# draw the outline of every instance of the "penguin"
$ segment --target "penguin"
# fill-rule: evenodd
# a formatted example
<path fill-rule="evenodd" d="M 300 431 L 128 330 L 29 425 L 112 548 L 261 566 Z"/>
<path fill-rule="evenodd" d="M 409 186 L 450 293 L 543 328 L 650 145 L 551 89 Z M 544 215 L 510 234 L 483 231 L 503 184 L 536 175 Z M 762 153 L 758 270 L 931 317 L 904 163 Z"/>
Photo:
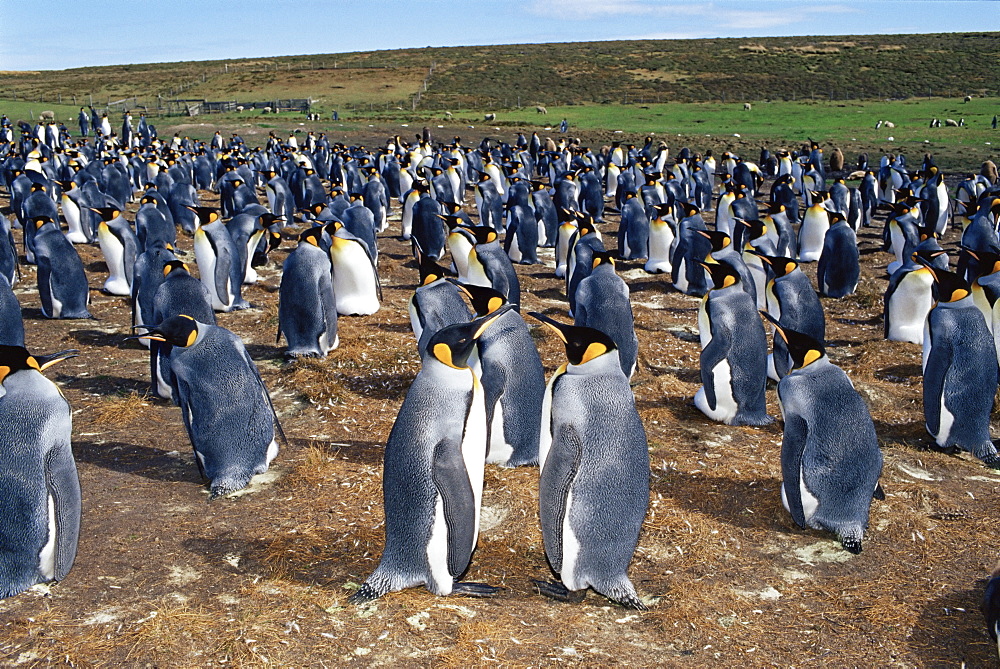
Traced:
<path fill-rule="evenodd" d="M 501 248 L 497 232 L 488 226 L 476 226 L 470 229 L 476 241 L 468 255 L 468 279 L 462 282 L 493 288 L 503 294 L 512 305 L 518 305 L 520 301 L 520 283 L 509 256 Z"/>
<path fill-rule="evenodd" d="M 743 259 L 741 251 L 736 248 L 731 237 L 726 233 L 719 231 L 698 231 L 698 234 L 708 239 L 711 243 L 711 251 L 703 260 L 707 262 L 727 262 L 740 276 L 739 287 L 756 300 L 756 287 L 755 278 Z M 742 229 L 747 227 L 739 223 L 742 219 L 734 218 L 732 223 Z"/>
<path fill-rule="evenodd" d="M 556 247 L 560 222 L 558 214 L 547 185 L 543 182 L 531 180 L 531 201 L 538 227 L 538 245 L 542 247 Z"/>
<path fill-rule="evenodd" d="M 154 188 L 140 199 L 140 207 L 135 216 L 135 234 L 138 240 L 140 254 L 148 246 L 155 245 L 157 241 L 172 245 L 176 245 L 176 227 L 167 201 L 160 196 Z"/>
<path fill-rule="evenodd" d="M 20 305 L 6 276 L 0 274 L 0 344 L 15 346 L 24 346 L 24 324 Z"/>
<path fill-rule="evenodd" d="M 560 366 L 547 384 L 542 412 L 542 431 L 540 444 L 539 511 L 544 547 L 549 565 L 560 581 L 532 581 L 538 593 L 561 601 L 581 601 L 589 587 L 623 607 L 646 610 L 626 572 L 638 543 L 639 534 L 649 499 L 649 459 L 646 432 L 636 409 L 634 396 L 620 364 L 613 339 L 596 329 L 565 325 L 536 312 L 528 313 L 553 330 L 566 345 L 567 362 Z"/>
<path fill-rule="evenodd" d="M 827 193 L 820 191 L 814 191 L 811 205 L 807 209 L 800 227 L 798 237 L 798 262 L 813 262 L 819 260 L 822 253 L 823 245 L 826 233 L 830 226 L 830 215 L 825 205 Z"/>
<path fill-rule="evenodd" d="M 477 348 L 481 381 L 483 385 L 489 437 L 486 462 L 509 467 L 537 464 L 542 402 L 545 390 L 544 372 L 541 361 L 526 324 L 516 309 L 504 312 L 477 341 Z M 495 289 L 472 285 L 460 286 L 470 298 L 478 318 L 486 317 L 507 304 L 506 298 Z"/>
<path fill-rule="evenodd" d="M 644 271 L 651 273 L 670 273 L 672 269 L 670 253 L 675 242 L 674 222 L 672 216 L 672 206 L 668 204 L 654 205 L 654 214 L 649 223 L 648 245 L 646 254 L 647 260 L 644 266 Z"/>
<path fill-rule="evenodd" d="M 242 269 L 238 261 L 239 253 L 227 229 L 221 221 L 217 209 L 206 207 L 187 207 L 198 215 L 200 224 L 194 234 L 194 249 L 201 279 L 211 295 L 213 310 L 221 312 L 250 308 L 250 304 L 241 297 L 241 288 L 244 277 Z"/>
<path fill-rule="evenodd" d="M 487 428 L 483 388 L 467 363 L 476 341 L 492 323 L 514 307 L 506 305 L 486 317 L 445 327 L 432 336 L 421 353 L 422 365 L 399 410 L 385 448 L 383 475 L 385 523 L 385 544 L 379 565 L 348 601 L 356 605 L 376 599 L 389 592 L 422 585 L 436 595 L 492 596 L 499 590 L 492 585 L 458 581 L 468 567 L 477 542 L 487 444 Z"/>
<path fill-rule="evenodd" d="M 688 295 L 703 296 L 709 291 L 708 278 L 700 265 L 712 250 L 711 240 L 700 233 L 707 230 L 699 208 L 688 204 L 685 208 L 685 217 L 678 223 L 676 238 L 677 242 L 672 253 L 672 263 L 671 282 L 675 289 Z"/>
<path fill-rule="evenodd" d="M 1000 653 L 1000 564 L 993 571 L 986 585 L 980 607 L 982 613 L 986 621 L 987 631 L 990 636 L 997 645 L 998 653 Z M 995 130 L 997 126 L 997 116 L 994 114 L 992 126 Z"/>
<path fill-rule="evenodd" d="M 185 314 L 169 318 L 154 326 L 143 323 L 148 332 L 138 336 L 171 344 L 170 365 L 176 398 L 202 475 L 210 481 L 210 501 L 244 489 L 254 475 L 266 472 L 279 450 L 274 434 L 281 431 L 266 388 L 241 339 L 225 328 L 197 321 Z"/>
<path fill-rule="evenodd" d="M 569 303 L 569 315 L 573 316 L 576 303 L 576 295 L 579 283 L 590 274 L 594 266 L 594 254 L 606 251 L 602 238 L 589 216 L 580 215 L 579 226 L 574 235 L 569 239 L 566 278 L 566 297 Z"/>
<path fill-rule="evenodd" d="M 104 285 L 103 290 L 110 295 L 131 295 L 134 265 L 140 252 L 138 239 L 129 222 L 121 216 L 122 212 L 114 207 L 90 208 L 101 218 L 98 227 L 98 240 L 109 271 L 109 276 Z"/>
<path fill-rule="evenodd" d="M 817 282 L 820 294 L 827 297 L 838 298 L 854 294 L 860 278 L 860 258 L 855 230 L 848 224 L 846 217 L 839 213 L 835 213 L 830 216 L 831 225 L 825 235 L 823 248 L 817 267 Z"/>
<path fill-rule="evenodd" d="M 82 260 L 71 242 L 63 235 L 56 222 L 48 217 L 39 217 L 29 222 L 36 230 L 35 237 L 36 259 L 38 267 L 36 277 L 42 312 L 46 318 L 59 319 L 83 319 L 92 317 L 87 308 L 90 300 L 88 283 Z"/>
<path fill-rule="evenodd" d="M 924 328 L 928 314 L 933 307 L 933 276 L 929 267 L 916 261 L 917 252 L 909 260 L 891 275 L 883 299 L 884 338 L 888 340 L 922 344 L 924 339 Z"/>
<path fill-rule="evenodd" d="M 181 314 L 185 314 L 200 322 L 215 325 L 216 321 L 210 292 L 204 283 L 190 274 L 186 265 L 176 258 L 165 261 L 162 270 L 163 277 L 152 298 L 152 320 L 138 320 L 132 327 L 137 329 L 143 323 L 158 323 Z M 149 342 L 150 356 L 151 386 L 153 393 L 161 398 L 175 400 L 169 362 L 169 356 L 172 348 L 170 344 L 151 339 L 139 339 Z"/>
<path fill-rule="evenodd" d="M 622 369 L 627 378 L 631 378 L 636 370 L 638 354 L 638 341 L 635 331 L 628 284 L 616 272 L 615 261 L 611 254 L 606 252 L 595 252 L 592 257 L 592 267 L 590 273 L 577 284 L 573 309 L 574 325 L 599 330 L 609 336 L 615 343 Z"/>
<path fill-rule="evenodd" d="M 150 247 L 137 258 L 134 266 L 131 296 L 132 316 L 132 325 L 143 323 L 156 322 L 153 317 L 153 299 L 156 291 L 165 279 L 164 269 L 167 262 L 177 259 L 171 246 L 163 245 L 156 245 Z M 148 345 L 148 340 L 142 340 L 143 345 Z"/>
<path fill-rule="evenodd" d="M 1000 469 L 1000 459 L 990 437 L 990 415 L 998 384 L 997 356 L 992 335 L 981 312 L 973 302 L 970 285 L 955 273 L 930 267 L 937 291 L 937 300 L 927 317 L 923 342 L 922 366 L 923 372 L 923 400 L 926 428 L 939 449 L 946 450 L 957 448 L 970 452 L 992 469 Z"/>
<path fill-rule="evenodd" d="M 82 211 L 89 209 L 81 188 L 72 180 L 58 181 L 61 189 L 61 208 L 68 227 L 66 235 L 73 244 L 92 242 L 89 218 Z"/>
<path fill-rule="evenodd" d="M 734 267 L 724 260 L 702 265 L 712 278 L 713 288 L 703 297 L 699 310 L 699 334 L 701 343 L 700 370 L 702 384 L 694 398 L 694 405 L 710 419 L 730 425 L 746 425 L 761 426 L 773 423 L 774 419 L 766 411 L 765 393 L 767 377 L 767 343 L 763 325 L 758 317 L 755 299 L 740 288 L 741 277 Z"/>
<path fill-rule="evenodd" d="M 57 386 L 40 374 L 43 370 L 77 353 L 72 350 L 48 356 L 32 356 L 24 347 L 4 344 L 0 346 L 0 421 L 5 426 L 0 435 L 0 498 L 3 510 L 0 514 L 0 599 L 11 597 L 38 583 L 65 580 L 76 557 L 81 513 L 81 489 L 71 446 L 72 418 L 71 407 Z"/>
<path fill-rule="evenodd" d="M 767 313 L 787 329 L 793 329 L 808 335 L 820 342 L 825 341 L 825 316 L 822 305 L 809 279 L 799 267 L 798 263 L 790 258 L 760 255 L 761 259 L 770 266 L 773 277 L 768 283 L 766 292 L 767 302 Z M 789 372 L 788 352 L 784 344 L 784 339 L 779 337 L 774 339 L 772 353 L 768 359 L 768 377 L 777 381 Z"/>
<path fill-rule="evenodd" d="M 792 361 L 791 370 L 778 384 L 778 395 L 784 423 L 781 452 L 782 479 L 781 492 L 782 503 L 798 526 L 833 532 L 845 550 L 853 554 L 861 553 L 864 530 L 868 524 L 870 505 L 873 498 L 884 499 L 878 480 L 884 463 L 874 425 L 868 407 L 844 371 L 830 361 L 821 342 L 807 335 L 785 328 L 769 317 L 776 330 L 776 335 L 784 341 Z"/>
<path fill-rule="evenodd" d="M 321 246 L 322 227 L 313 227 L 300 234 L 298 246 L 287 257 L 283 265 L 279 292 L 278 325 L 277 343 L 283 333 L 288 343 L 284 358 L 307 357 L 325 357 L 329 351 L 338 347 L 337 314 L 330 260 L 327 252 Z"/>
<path fill-rule="evenodd" d="M 331 244 L 329 252 L 333 274 L 333 288 L 338 314 L 348 316 L 373 314 L 379 310 L 382 297 L 379 276 L 373 259 L 363 241 L 349 232 L 338 220 L 327 227 Z"/>
<path fill-rule="evenodd" d="M 0 216 L 0 275 L 6 278 L 9 284 L 13 287 L 19 281 L 20 269 L 16 248 L 16 244 L 14 239 L 9 221 L 4 217 Z"/>
<path fill-rule="evenodd" d="M 429 338 L 442 328 L 452 324 L 468 322 L 472 316 L 458 286 L 447 279 L 443 269 L 423 254 L 416 248 L 420 279 L 420 283 L 409 300 L 408 309 L 412 330 L 417 341 L 418 352 L 424 349 Z"/>
<path fill-rule="evenodd" d="M 643 203 L 633 190 L 626 193 L 621 209 L 621 217 L 618 232 L 618 253 L 620 258 L 629 260 L 643 258 L 648 251 L 650 222 Z"/>

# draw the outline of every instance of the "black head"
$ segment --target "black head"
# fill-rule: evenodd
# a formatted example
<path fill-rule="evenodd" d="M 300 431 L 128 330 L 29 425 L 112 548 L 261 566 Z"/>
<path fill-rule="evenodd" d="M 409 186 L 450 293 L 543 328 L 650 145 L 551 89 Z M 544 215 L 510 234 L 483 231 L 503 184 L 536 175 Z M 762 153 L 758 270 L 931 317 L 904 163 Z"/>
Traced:
<path fill-rule="evenodd" d="M 492 288 L 474 285 L 456 283 L 459 289 L 469 297 L 473 307 L 478 317 L 486 316 L 496 311 L 508 303 L 506 296 L 502 293 Z"/>
<path fill-rule="evenodd" d="M 783 327 L 768 312 L 760 312 L 775 328 L 775 333 L 785 341 L 792 363 L 792 369 L 801 369 L 825 357 L 825 347 L 823 343 L 806 334 Z"/>
<path fill-rule="evenodd" d="M 450 367 L 457 369 L 463 369 L 467 368 L 468 359 L 475 345 L 476 341 L 497 318 L 511 309 L 513 305 L 506 305 L 486 316 L 464 323 L 454 324 L 443 328 L 433 335 L 427 344 L 427 352 L 438 361 Z"/>
<path fill-rule="evenodd" d="M 755 253 L 760 257 L 762 261 L 766 263 L 770 266 L 776 277 L 782 277 L 792 272 L 799 267 L 796 260 L 788 257 L 776 256 L 770 256 L 760 253 Z"/>
<path fill-rule="evenodd" d="M 13 374 L 19 371 L 28 370 L 41 371 L 63 360 L 78 354 L 78 350 L 68 350 L 49 355 L 36 357 L 29 353 L 27 349 L 21 346 L 5 345 L 0 345 L 0 383 Z"/>
<path fill-rule="evenodd" d="M 198 323 L 192 317 L 185 315 L 179 315 L 168 318 L 157 326 L 139 325 L 134 327 L 147 329 L 147 333 L 135 338 L 144 338 L 168 343 L 172 345 L 185 348 L 194 344 L 198 333 Z"/>
<path fill-rule="evenodd" d="M 729 247 L 732 241 L 729 235 L 721 231 L 698 230 L 697 233 L 710 240 L 712 247 L 712 252 L 717 252 Z"/>
<path fill-rule="evenodd" d="M 90 210 L 98 214 L 103 222 L 109 222 L 121 215 L 121 210 L 115 207 L 91 207 Z"/>
<path fill-rule="evenodd" d="M 564 342 L 569 363 L 575 365 L 581 365 L 586 363 L 610 352 L 617 348 L 612 339 L 602 331 L 593 328 L 564 324 L 536 312 L 529 312 L 529 315 L 551 328 L 560 338 Z"/>
<path fill-rule="evenodd" d="M 711 263 L 700 263 L 705 270 L 709 272 L 715 289 L 721 289 L 736 285 L 740 282 L 740 276 L 731 264 L 723 260 Z"/>
<path fill-rule="evenodd" d="M 195 213 L 198 218 L 200 225 L 205 226 L 221 219 L 219 212 L 216 208 L 186 205 L 186 208 Z"/>

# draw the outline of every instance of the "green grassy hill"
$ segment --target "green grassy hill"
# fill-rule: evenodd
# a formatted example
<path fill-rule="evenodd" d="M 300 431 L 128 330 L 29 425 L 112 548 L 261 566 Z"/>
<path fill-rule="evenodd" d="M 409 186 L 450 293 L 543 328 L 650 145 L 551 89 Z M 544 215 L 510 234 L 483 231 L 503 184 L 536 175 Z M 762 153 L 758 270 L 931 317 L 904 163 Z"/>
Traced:
<path fill-rule="evenodd" d="M 995 33 L 960 33 L 956 34 L 639 41 L 433 48 L 236 60 L 108 66 L 40 72 L 0 72 L 0 99 L 10 99 L 99 105 L 128 97 L 138 97 L 139 103 L 154 107 L 157 97 L 249 101 L 279 97 L 312 97 L 325 106 L 402 106 L 430 110 L 632 102 L 716 101 L 721 102 L 818 99 L 837 100 L 998 94 L 1000 87 L 1000 41 Z"/>

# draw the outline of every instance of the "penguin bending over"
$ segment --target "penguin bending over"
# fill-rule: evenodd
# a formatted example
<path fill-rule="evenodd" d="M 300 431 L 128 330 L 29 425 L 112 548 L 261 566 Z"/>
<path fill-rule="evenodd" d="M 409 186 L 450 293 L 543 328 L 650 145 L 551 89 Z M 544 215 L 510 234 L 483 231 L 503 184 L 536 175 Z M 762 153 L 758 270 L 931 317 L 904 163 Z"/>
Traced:
<path fill-rule="evenodd" d="M 856 554 L 861 552 L 863 535 L 868 524 L 871 499 L 884 497 L 878 483 L 883 461 L 869 409 L 845 373 L 827 358 L 823 344 L 810 336 L 785 328 L 768 316 L 780 338 L 784 339 L 792 361 L 792 370 L 778 382 L 778 392 L 784 423 L 781 455 L 782 473 L 781 501 L 798 526 L 834 532 L 846 551 Z"/>
<path fill-rule="evenodd" d="M 487 429 L 483 389 L 467 362 L 477 340 L 494 321 L 514 307 L 508 304 L 484 318 L 445 327 L 431 337 L 421 354 L 422 367 L 408 390 L 386 444 L 383 473 L 385 520 L 385 546 L 379 565 L 348 601 L 356 605 L 375 599 L 387 593 L 421 585 L 436 595 L 463 594 L 473 596 L 492 596 L 498 588 L 458 580 L 467 569 L 477 542 L 487 444 Z"/>
<path fill-rule="evenodd" d="M 148 330 L 142 337 L 168 343 L 173 347 L 169 357 L 175 393 L 201 474 L 210 481 L 210 501 L 243 489 L 254 475 L 264 473 L 279 451 L 274 427 L 281 431 L 266 388 L 241 339 L 225 328 L 196 321 L 189 316 L 181 315 L 170 318 L 155 326 L 141 325 Z"/>
<path fill-rule="evenodd" d="M 529 314 L 554 330 L 565 344 L 568 361 L 558 368 L 547 385 L 543 409 L 543 427 L 540 446 L 539 510 L 544 546 L 549 565 L 561 580 L 554 582 L 533 581 L 537 592 L 561 601 L 581 601 L 589 587 L 624 607 L 646 610 L 627 574 L 648 505 L 649 489 L 649 460 L 646 434 L 635 406 L 635 400 L 611 338 L 598 330 L 562 324 L 535 312 Z"/>
<path fill-rule="evenodd" d="M 81 494 L 77 471 L 71 448 L 72 417 L 70 406 L 58 387 L 40 373 L 46 368 L 77 353 L 74 349 L 47 356 L 33 356 L 22 346 L 0 345 L 0 422 L 5 426 L 0 437 L 0 599 L 15 595 L 38 583 L 64 580 L 71 568 L 76 555 L 81 513 Z"/>

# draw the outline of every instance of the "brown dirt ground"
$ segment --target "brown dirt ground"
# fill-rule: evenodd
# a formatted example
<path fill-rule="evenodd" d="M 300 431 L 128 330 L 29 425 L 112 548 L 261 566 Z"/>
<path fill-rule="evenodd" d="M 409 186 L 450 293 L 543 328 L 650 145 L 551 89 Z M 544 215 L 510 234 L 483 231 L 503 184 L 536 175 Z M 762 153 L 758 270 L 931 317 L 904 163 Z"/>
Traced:
<path fill-rule="evenodd" d="M 889 255 L 879 252 L 878 233 L 865 229 L 860 238 L 865 272 L 857 296 L 826 300 L 830 357 L 845 369 L 871 407 L 886 460 L 882 480 L 888 498 L 874 502 L 863 554 L 850 557 L 829 535 L 797 528 L 779 503 L 781 425 L 764 428 L 729 427 L 708 421 L 691 405 L 698 383 L 697 299 L 681 295 L 633 262 L 619 265 L 631 288 L 641 355 L 633 389 L 649 436 L 652 466 L 650 507 L 630 574 L 651 610 L 625 611 L 592 592 L 581 605 L 555 603 L 534 593 L 528 579 L 549 577 L 537 521 L 537 469 L 486 469 L 483 532 L 467 578 L 504 587 L 496 599 L 438 598 L 421 589 L 394 593 L 361 608 L 345 600 L 377 563 L 382 547 L 381 462 L 383 444 L 419 363 L 405 307 L 418 275 L 407 245 L 396 239 L 399 216 L 380 241 L 385 302 L 378 314 L 340 320 L 341 347 L 324 360 L 284 365 L 275 339 L 279 266 L 294 242 L 286 240 L 256 284 L 243 290 L 253 309 L 219 316 L 220 324 L 242 335 L 265 380 L 290 441 L 272 467 L 246 495 L 209 504 L 177 408 L 149 395 L 146 349 L 125 340 L 130 319 L 127 300 L 100 293 L 106 270 L 97 246 L 78 246 L 90 276 L 95 320 L 50 321 L 41 316 L 32 266 L 15 290 L 22 304 L 29 348 L 42 352 L 74 347 L 82 354 L 47 372 L 62 388 L 74 408 L 74 445 L 83 491 L 83 524 L 77 561 L 68 579 L 0 602 L 0 664 L 26 666 L 336 666 L 345 664 L 424 666 L 630 665 L 635 666 L 991 666 L 996 656 L 977 609 L 985 578 L 997 557 L 996 501 L 1000 478 L 971 457 L 930 453 L 921 413 L 920 346 L 882 340 L 881 301 Z M 524 309 L 565 314 L 562 283 L 553 277 L 550 266 L 520 266 Z M 564 359 L 554 338 L 540 333 L 537 340 L 548 373 Z M 780 413 L 773 388 L 767 392 L 770 413 Z M 354 141 L 382 142 L 384 135 Z"/>

